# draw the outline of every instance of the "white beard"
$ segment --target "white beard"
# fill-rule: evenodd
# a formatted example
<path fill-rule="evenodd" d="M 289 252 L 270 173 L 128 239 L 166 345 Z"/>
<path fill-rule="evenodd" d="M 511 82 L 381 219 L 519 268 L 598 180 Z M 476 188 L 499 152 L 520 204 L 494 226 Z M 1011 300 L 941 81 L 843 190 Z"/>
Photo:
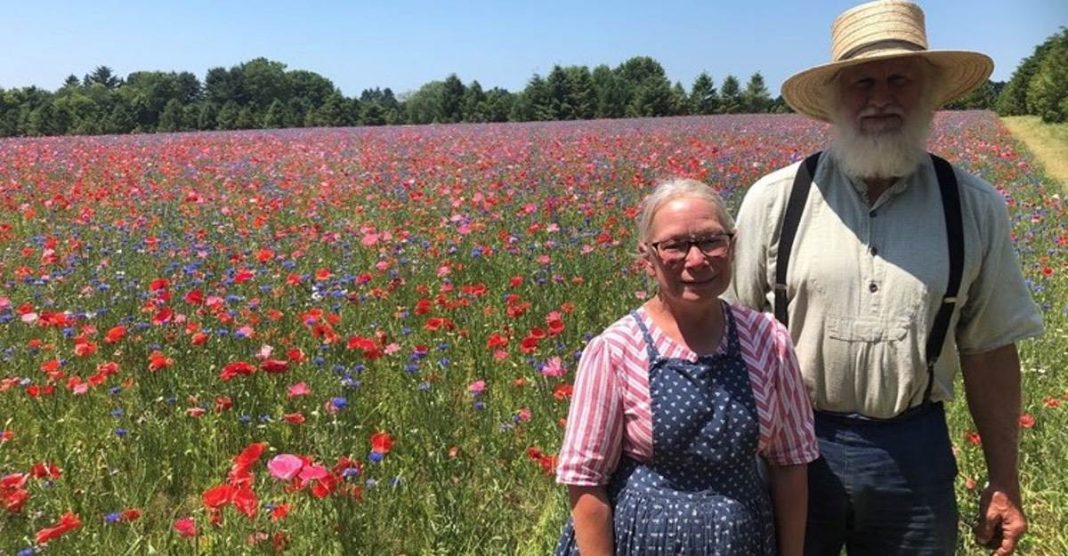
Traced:
<path fill-rule="evenodd" d="M 890 178 L 906 177 L 915 171 L 926 155 L 926 148 L 933 113 L 929 110 L 922 110 L 908 117 L 900 129 L 892 132 L 869 133 L 858 130 L 856 124 L 838 115 L 834 119 L 834 138 L 830 150 L 842 170 L 853 179 Z"/>

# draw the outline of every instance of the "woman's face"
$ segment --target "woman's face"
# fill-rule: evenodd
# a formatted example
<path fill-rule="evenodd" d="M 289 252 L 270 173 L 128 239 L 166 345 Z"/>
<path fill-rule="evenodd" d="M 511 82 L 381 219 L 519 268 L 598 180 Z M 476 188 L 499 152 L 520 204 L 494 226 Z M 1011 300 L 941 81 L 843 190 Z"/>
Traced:
<path fill-rule="evenodd" d="M 646 271 L 657 279 L 661 295 L 673 301 L 700 303 L 714 301 L 727 289 L 731 278 L 730 266 L 732 239 L 728 236 L 729 230 L 720 222 L 713 204 L 701 198 L 682 197 L 668 201 L 657 210 L 652 218 L 647 242 L 642 246 Z"/>

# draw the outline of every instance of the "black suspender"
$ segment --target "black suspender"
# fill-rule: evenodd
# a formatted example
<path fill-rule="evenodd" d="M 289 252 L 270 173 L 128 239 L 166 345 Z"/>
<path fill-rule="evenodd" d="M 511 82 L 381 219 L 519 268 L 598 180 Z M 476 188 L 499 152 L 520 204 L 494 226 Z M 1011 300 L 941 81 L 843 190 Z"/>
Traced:
<path fill-rule="evenodd" d="M 934 367 L 941 352 L 958 295 L 963 269 L 964 243 L 959 188 L 951 165 L 940 157 L 930 154 L 936 173 L 942 201 L 949 251 L 949 276 L 945 295 L 936 315 L 925 348 L 928 380 L 923 399 L 924 404 L 929 403 L 934 381 Z M 796 174 L 783 218 L 778 249 L 774 289 L 774 315 L 783 325 L 788 326 L 788 303 L 786 285 L 787 269 L 800 218 L 808 199 L 810 188 L 821 153 L 817 152 L 805 159 Z"/>
<path fill-rule="evenodd" d="M 946 292 L 935 318 L 925 349 L 928 374 L 928 382 L 924 396 L 924 403 L 929 402 L 934 381 L 934 367 L 941 352 L 952 314 L 956 303 L 962 276 L 964 255 L 964 240 L 959 188 L 951 165 L 943 159 L 931 154 L 940 189 L 947 235 L 950 267 Z"/>
<path fill-rule="evenodd" d="M 807 157 L 798 169 L 793 184 L 784 216 L 779 240 L 774 291 L 774 315 L 784 326 L 788 326 L 787 298 L 786 281 L 788 264 L 799 221 L 807 201 L 811 184 L 814 177 L 821 153 L 817 152 Z"/>

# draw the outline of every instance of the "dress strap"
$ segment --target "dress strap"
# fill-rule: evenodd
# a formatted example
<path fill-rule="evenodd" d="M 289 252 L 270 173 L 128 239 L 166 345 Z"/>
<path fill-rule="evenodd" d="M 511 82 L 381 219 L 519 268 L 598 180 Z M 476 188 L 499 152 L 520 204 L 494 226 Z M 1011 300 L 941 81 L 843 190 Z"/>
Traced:
<path fill-rule="evenodd" d="M 631 311 L 630 315 L 637 323 L 642 333 L 646 346 L 650 367 L 660 356 L 660 355 L 654 343 L 648 328 L 641 317 L 636 310 Z"/>
<path fill-rule="evenodd" d="M 728 351 L 727 355 L 736 355 L 741 354 L 741 349 L 735 319 L 731 306 L 728 302 L 722 301 L 722 306 L 725 317 L 725 323 L 728 336 Z"/>

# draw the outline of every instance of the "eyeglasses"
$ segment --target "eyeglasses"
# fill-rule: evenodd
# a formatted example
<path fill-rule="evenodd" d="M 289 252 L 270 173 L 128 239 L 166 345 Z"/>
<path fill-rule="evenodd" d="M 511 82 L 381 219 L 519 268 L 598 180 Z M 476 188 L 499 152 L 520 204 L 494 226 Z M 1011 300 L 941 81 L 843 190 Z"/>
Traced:
<path fill-rule="evenodd" d="M 716 234 L 690 239 L 671 239 L 648 244 L 653 248 L 664 263 L 677 263 L 683 261 L 688 255 L 692 247 L 697 247 L 701 254 L 708 258 L 725 256 L 729 252 L 734 234 L 729 232 L 722 234 Z"/>

